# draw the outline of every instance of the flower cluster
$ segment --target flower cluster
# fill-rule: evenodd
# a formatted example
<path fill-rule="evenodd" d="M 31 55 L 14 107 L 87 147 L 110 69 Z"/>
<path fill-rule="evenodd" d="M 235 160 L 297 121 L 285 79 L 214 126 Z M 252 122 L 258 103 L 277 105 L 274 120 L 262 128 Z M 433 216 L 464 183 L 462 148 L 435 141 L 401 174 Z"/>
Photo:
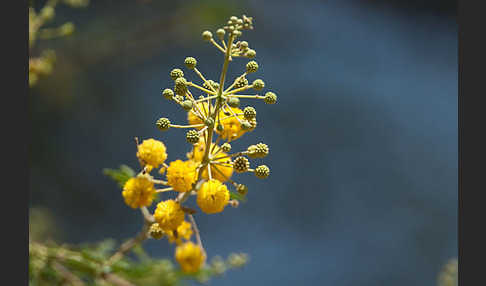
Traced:
<path fill-rule="evenodd" d="M 219 81 L 207 79 L 197 67 L 197 59 L 188 56 L 184 62 L 187 69 L 193 72 L 201 80 L 201 84 L 188 80 L 183 70 L 178 68 L 171 70 L 169 74 L 174 82 L 173 88 L 162 89 L 162 97 L 182 107 L 187 114 L 188 125 L 173 124 L 167 117 L 159 118 L 155 123 L 159 130 L 164 131 L 174 128 L 187 128 L 186 140 L 190 147 L 186 160 L 178 159 L 167 163 L 167 148 L 163 142 L 151 138 L 139 143 L 137 138 L 137 155 L 142 169 L 139 174 L 127 180 L 124 185 L 122 194 L 127 205 L 133 208 L 141 208 L 147 223 L 146 233 L 154 239 L 168 238 L 169 243 L 176 243 L 175 257 L 185 273 L 197 273 L 206 262 L 206 255 L 193 214 L 197 212 L 183 205 L 191 196 L 195 196 L 197 205 L 204 214 L 220 213 L 228 206 L 237 207 L 240 200 L 244 200 L 249 188 L 233 179 L 234 174 L 249 172 L 262 179 L 269 176 L 270 170 L 267 165 L 251 166 L 250 159 L 262 158 L 268 155 L 269 147 L 261 142 L 248 146 L 246 150 L 232 152 L 231 143 L 257 127 L 257 112 L 253 106 L 241 106 L 240 99 L 259 99 L 268 104 L 275 104 L 278 98 L 274 92 L 268 91 L 262 94 L 247 94 L 252 90 L 260 92 L 266 87 L 262 79 L 255 79 L 251 83 L 247 77 L 259 70 L 259 64 L 253 59 L 248 62 L 243 73 L 225 87 L 228 64 L 238 57 L 252 59 L 256 57 L 256 51 L 250 48 L 248 42 L 239 40 L 245 30 L 253 29 L 253 18 L 242 15 L 242 18 L 232 16 L 225 26 L 216 31 L 216 40 L 210 31 L 202 32 L 202 38 L 216 47 L 225 57 Z M 173 199 L 164 199 L 158 202 L 152 215 L 147 207 L 151 206 L 157 193 L 175 192 Z M 156 178 L 154 172 L 166 177 Z M 197 243 L 190 241 L 194 234 Z M 164 186 L 158 189 L 155 185 Z"/>

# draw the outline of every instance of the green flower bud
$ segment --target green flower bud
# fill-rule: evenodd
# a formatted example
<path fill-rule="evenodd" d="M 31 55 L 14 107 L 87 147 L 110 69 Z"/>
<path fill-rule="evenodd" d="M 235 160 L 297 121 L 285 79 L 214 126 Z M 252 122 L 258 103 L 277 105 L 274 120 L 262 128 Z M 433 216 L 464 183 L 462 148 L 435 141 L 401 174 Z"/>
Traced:
<path fill-rule="evenodd" d="M 238 107 L 240 106 L 240 102 L 239 98 L 235 97 L 230 97 L 228 100 L 228 105 L 231 107 Z"/>
<path fill-rule="evenodd" d="M 216 128 L 218 132 L 222 132 L 224 130 L 224 126 L 222 124 L 218 124 L 216 127 Z"/>
<path fill-rule="evenodd" d="M 207 80 L 207 82 L 203 83 L 203 87 L 207 89 L 211 90 L 210 86 L 215 90 L 217 90 L 219 87 L 219 83 L 216 82 L 212 80 Z"/>
<path fill-rule="evenodd" d="M 232 151 L 231 150 L 231 146 L 230 144 L 226 142 L 227 143 L 223 143 L 221 146 L 222 151 L 227 153 L 228 152 Z"/>
<path fill-rule="evenodd" d="M 241 41 L 239 45 L 239 46 L 241 50 L 245 50 L 248 49 L 249 45 L 247 41 Z"/>
<path fill-rule="evenodd" d="M 248 120 L 252 119 L 256 117 L 256 111 L 253 107 L 247 106 L 249 107 L 245 107 L 243 111 L 244 115 L 244 117 Z"/>
<path fill-rule="evenodd" d="M 157 120 L 156 125 L 157 126 L 159 130 L 164 131 L 169 129 L 170 127 L 170 123 L 171 123 L 169 119 L 167 118 L 161 118 Z"/>
<path fill-rule="evenodd" d="M 247 186 L 242 184 L 238 184 L 236 188 L 238 193 L 242 195 L 246 195 L 248 191 L 248 190 Z"/>
<path fill-rule="evenodd" d="M 185 61 L 184 62 L 187 67 L 187 68 L 191 69 L 194 69 L 196 67 L 197 61 L 195 58 L 191 57 L 186 57 Z"/>
<path fill-rule="evenodd" d="M 206 32 L 205 30 L 202 34 L 203 39 L 206 41 L 210 41 L 212 38 L 213 37 L 211 32 L 206 30 Z"/>
<path fill-rule="evenodd" d="M 265 165 L 259 165 L 254 171 L 255 176 L 259 178 L 263 179 L 268 177 L 270 173 L 270 169 Z"/>
<path fill-rule="evenodd" d="M 182 70 L 180 69 L 177 68 L 173 69 L 170 73 L 170 77 L 173 79 L 171 80 L 176 80 L 176 79 L 184 76 L 184 74 Z"/>
<path fill-rule="evenodd" d="M 264 97 L 264 102 L 268 104 L 275 104 L 277 100 L 277 97 L 275 93 L 271 92 L 267 92 Z"/>
<path fill-rule="evenodd" d="M 221 28 L 217 30 L 216 33 L 219 38 L 223 38 L 225 34 L 225 33 L 224 29 L 221 29 Z"/>
<path fill-rule="evenodd" d="M 190 100 L 186 100 L 184 101 L 183 101 L 181 105 L 184 110 L 186 111 L 190 111 L 193 107 L 193 102 Z"/>
<path fill-rule="evenodd" d="M 235 158 L 233 162 L 233 168 L 235 172 L 240 173 L 246 172 L 250 167 L 250 164 L 247 158 L 242 156 L 238 156 L 240 157 Z"/>
<path fill-rule="evenodd" d="M 163 90 L 162 94 L 165 98 L 170 100 L 171 99 L 173 98 L 174 94 L 173 90 L 167 88 Z"/>
<path fill-rule="evenodd" d="M 246 68 L 246 72 L 249 73 L 253 73 L 257 71 L 259 67 L 256 61 L 251 61 L 247 63 Z"/>
<path fill-rule="evenodd" d="M 242 34 L 242 32 L 238 30 L 234 30 L 233 32 L 232 30 L 232 34 L 236 36 L 236 37 L 240 37 Z"/>
<path fill-rule="evenodd" d="M 246 53 L 245 54 L 246 57 L 250 58 L 250 59 L 255 57 L 256 55 L 256 51 L 252 49 L 248 49 Z"/>
<path fill-rule="evenodd" d="M 259 144 L 249 146 L 247 149 L 248 155 L 251 158 L 263 158 L 268 155 L 269 151 L 268 145 L 267 145 L 263 143 L 257 143 Z"/>
<path fill-rule="evenodd" d="M 175 87 L 174 89 L 176 94 L 182 96 L 183 96 L 186 94 L 187 90 L 187 82 L 185 78 L 184 77 L 180 77 L 175 80 Z"/>
<path fill-rule="evenodd" d="M 252 83 L 254 89 L 257 90 L 261 90 L 263 89 L 265 85 L 263 81 L 264 80 L 258 79 L 256 79 L 253 83 L 253 85 Z"/>
<path fill-rule="evenodd" d="M 194 130 L 189 130 L 186 134 L 186 139 L 188 143 L 195 144 L 199 142 L 199 140 L 200 136 L 198 131 Z"/>
<path fill-rule="evenodd" d="M 238 79 L 237 80 L 234 86 L 236 88 L 240 88 L 245 86 L 248 85 L 248 80 L 244 77 L 242 77 Z"/>
<path fill-rule="evenodd" d="M 235 16 L 231 16 L 230 19 L 231 22 L 234 23 L 239 19 Z"/>

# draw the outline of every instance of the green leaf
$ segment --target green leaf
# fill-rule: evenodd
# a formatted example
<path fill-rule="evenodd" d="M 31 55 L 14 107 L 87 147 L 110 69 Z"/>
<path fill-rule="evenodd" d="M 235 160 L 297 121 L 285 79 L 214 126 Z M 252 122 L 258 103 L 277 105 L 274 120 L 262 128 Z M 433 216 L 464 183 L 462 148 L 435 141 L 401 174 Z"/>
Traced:
<path fill-rule="evenodd" d="M 127 181 L 135 176 L 135 171 L 128 166 L 124 165 L 120 165 L 119 169 L 111 169 L 107 168 L 103 169 L 103 174 L 107 175 L 108 176 L 118 183 L 118 184 L 122 189 L 126 181 Z"/>
<path fill-rule="evenodd" d="M 246 202 L 246 196 L 239 194 L 241 193 L 230 191 L 230 199 L 235 199 L 242 202 Z"/>

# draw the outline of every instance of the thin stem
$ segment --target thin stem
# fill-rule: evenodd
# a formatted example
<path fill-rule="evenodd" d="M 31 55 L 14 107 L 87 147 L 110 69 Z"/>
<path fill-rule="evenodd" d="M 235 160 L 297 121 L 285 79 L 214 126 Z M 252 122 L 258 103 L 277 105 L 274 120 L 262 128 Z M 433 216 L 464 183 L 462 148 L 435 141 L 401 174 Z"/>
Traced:
<path fill-rule="evenodd" d="M 214 99 L 218 97 L 218 95 L 212 95 L 214 96 L 205 97 L 194 101 L 197 103 L 202 102 L 208 100 Z"/>
<path fill-rule="evenodd" d="M 226 54 L 228 49 L 223 49 L 212 37 L 211 40 L 210 40 L 213 45 L 214 45 L 221 51 L 225 54 Z"/>
<path fill-rule="evenodd" d="M 232 94 L 230 95 L 226 95 L 229 97 L 245 98 L 250 99 L 264 99 L 264 96 L 261 96 L 257 94 L 258 95 L 236 95 Z"/>
<path fill-rule="evenodd" d="M 236 83 L 242 78 L 247 75 L 247 72 L 245 72 L 237 78 L 235 80 L 232 85 L 227 88 L 224 92 L 224 94 L 226 93 L 233 88 Z"/>
<path fill-rule="evenodd" d="M 217 94 L 216 93 L 216 92 L 209 90 L 196 84 L 192 82 L 188 82 L 187 85 L 190 86 L 197 88 L 205 92 L 206 93 L 213 95 Z"/>
<path fill-rule="evenodd" d="M 205 126 L 205 124 L 201 123 L 202 124 L 186 125 L 180 125 L 170 124 L 170 127 L 177 128 L 195 128 Z"/>
<path fill-rule="evenodd" d="M 159 189 L 154 190 L 157 192 L 155 193 L 161 193 L 171 191 L 174 189 L 171 187 L 167 188 Z"/>
<path fill-rule="evenodd" d="M 209 86 L 212 91 L 216 91 L 209 83 L 199 70 L 195 67 L 193 68 L 195 69 L 193 69 L 198 76 L 202 79 L 207 86 Z"/>
<path fill-rule="evenodd" d="M 190 213 L 188 216 L 191 222 L 192 226 L 194 230 L 195 235 L 197 243 L 201 249 L 204 255 L 205 256 L 206 256 L 206 252 L 203 246 L 201 239 L 200 233 L 195 220 L 193 216 Z"/>

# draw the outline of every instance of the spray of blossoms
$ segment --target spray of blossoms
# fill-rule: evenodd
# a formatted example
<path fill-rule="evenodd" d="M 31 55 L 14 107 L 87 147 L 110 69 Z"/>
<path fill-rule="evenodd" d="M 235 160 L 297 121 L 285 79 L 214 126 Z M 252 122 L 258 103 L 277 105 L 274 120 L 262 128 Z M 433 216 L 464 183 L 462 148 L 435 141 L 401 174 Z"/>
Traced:
<path fill-rule="evenodd" d="M 202 38 L 216 47 L 222 53 L 224 60 L 221 74 L 218 80 L 207 79 L 197 67 L 197 60 L 192 57 L 185 58 L 186 73 L 192 72 L 198 82 L 189 80 L 182 69 L 176 68 L 170 71 L 170 76 L 174 82 L 173 88 L 162 89 L 162 97 L 182 107 L 187 114 L 188 124 L 173 124 L 168 118 L 162 117 L 156 121 L 157 128 L 163 132 L 173 128 L 188 128 L 185 138 L 190 148 L 186 158 L 167 162 L 167 149 L 164 143 L 151 137 L 140 142 L 136 137 L 137 155 L 142 170 L 124 181 L 122 194 L 126 204 L 133 209 L 140 209 L 144 216 L 145 223 L 139 236 L 129 241 L 110 259 L 109 263 L 113 263 L 133 246 L 148 238 L 165 239 L 176 245 L 175 258 L 184 272 L 195 273 L 204 266 L 207 257 L 194 216 L 197 211 L 183 205 L 187 200 L 194 196 L 198 206 L 204 214 L 213 214 L 221 212 L 228 206 L 237 207 L 240 201 L 245 199 L 247 187 L 234 179 L 235 173 L 252 172 L 256 177 L 264 179 L 270 175 L 270 169 L 267 165 L 251 166 L 250 159 L 266 157 L 270 148 L 262 142 L 250 146 L 245 150 L 232 152 L 231 143 L 257 127 L 256 110 L 252 106 L 241 107 L 240 100 L 245 99 L 263 100 L 266 104 L 276 104 L 277 95 L 271 91 L 261 93 L 265 87 L 263 80 L 255 79 L 251 84 L 246 77 L 258 71 L 259 66 L 256 61 L 250 60 L 242 74 L 231 81 L 226 80 L 229 63 L 238 58 L 253 59 L 257 54 L 246 41 L 239 40 L 244 31 L 253 29 L 252 18 L 244 15 L 240 18 L 232 16 L 224 27 L 216 30 L 216 39 L 210 31 L 203 31 Z M 153 214 L 147 209 L 155 203 L 157 193 L 173 193 L 173 198 L 157 202 Z M 245 257 L 239 259 L 244 263 Z"/>

